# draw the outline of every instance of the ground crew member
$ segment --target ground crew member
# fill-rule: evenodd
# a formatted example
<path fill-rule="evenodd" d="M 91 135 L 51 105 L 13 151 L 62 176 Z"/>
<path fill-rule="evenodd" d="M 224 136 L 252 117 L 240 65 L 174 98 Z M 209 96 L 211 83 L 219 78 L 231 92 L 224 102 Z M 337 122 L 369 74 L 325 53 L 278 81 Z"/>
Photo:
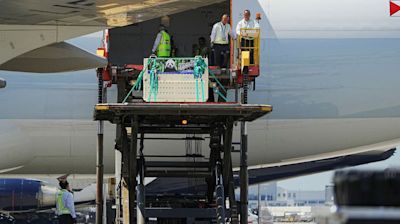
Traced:
<path fill-rule="evenodd" d="M 165 26 L 164 25 L 160 25 L 159 32 L 157 35 L 157 36 L 153 45 L 152 52 L 152 53 L 157 55 L 157 57 L 170 57 L 171 55 L 171 40 L 170 36 L 167 31 Z"/>
<path fill-rule="evenodd" d="M 57 194 L 56 201 L 57 214 L 58 216 L 59 224 L 71 224 L 76 223 L 76 216 L 73 198 L 73 193 L 72 195 L 69 185 L 69 183 L 65 180 L 59 182 L 59 185 L 61 189 Z"/>
<path fill-rule="evenodd" d="M 236 35 L 240 36 L 239 35 L 241 34 L 241 30 L 242 28 L 253 29 L 259 29 L 259 25 L 258 22 L 255 21 L 250 18 L 251 15 L 250 10 L 246 10 L 248 9 L 244 10 L 243 16 L 244 18 L 240 21 L 239 22 L 236 27 Z M 253 39 L 249 37 L 242 37 L 241 42 L 241 47 L 254 47 L 254 39 Z M 250 63 L 253 64 L 254 62 L 254 50 L 250 50 Z"/>
<path fill-rule="evenodd" d="M 221 17 L 221 21 L 217 23 L 213 26 L 210 38 L 211 40 L 212 51 L 214 56 L 214 65 L 218 65 L 222 68 L 226 68 L 228 60 L 229 50 L 230 52 L 229 41 L 229 36 L 233 37 L 234 38 L 230 25 L 228 22 L 229 21 L 229 17 L 226 13 Z"/>

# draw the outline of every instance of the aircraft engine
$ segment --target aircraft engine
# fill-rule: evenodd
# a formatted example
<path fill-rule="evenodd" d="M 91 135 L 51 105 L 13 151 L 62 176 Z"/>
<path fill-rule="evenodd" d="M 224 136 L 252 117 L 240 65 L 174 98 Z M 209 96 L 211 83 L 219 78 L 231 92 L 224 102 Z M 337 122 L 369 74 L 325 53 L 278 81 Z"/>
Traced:
<path fill-rule="evenodd" d="M 54 207 L 56 203 L 56 199 L 57 187 L 50 185 L 45 182 L 37 180 L 26 179 L 10 178 L 0 178 L 0 210 L 14 212 L 18 212 L 29 211 L 49 207 Z"/>

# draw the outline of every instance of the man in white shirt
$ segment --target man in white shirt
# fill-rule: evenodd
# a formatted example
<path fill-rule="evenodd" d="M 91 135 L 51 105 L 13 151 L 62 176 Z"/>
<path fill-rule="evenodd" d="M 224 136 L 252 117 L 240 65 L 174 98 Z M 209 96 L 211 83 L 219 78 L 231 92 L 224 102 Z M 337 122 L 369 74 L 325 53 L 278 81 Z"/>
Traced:
<path fill-rule="evenodd" d="M 239 22 L 236 27 L 236 35 L 240 36 L 241 30 L 242 28 L 249 29 L 259 29 L 259 23 L 250 18 L 251 14 L 250 10 L 244 10 L 243 16 L 244 18 L 240 21 Z M 244 47 L 254 47 L 254 40 L 251 38 L 247 38 L 243 37 L 241 41 L 241 46 Z M 250 50 L 250 63 L 253 64 L 254 62 L 254 50 Z"/>
<path fill-rule="evenodd" d="M 229 36 L 233 37 L 234 39 L 234 33 L 233 35 L 229 22 L 228 24 L 229 19 L 229 15 L 225 14 L 221 17 L 221 21 L 215 24 L 214 25 L 210 36 L 212 48 L 212 50 L 214 57 L 213 64 L 216 65 L 220 66 L 222 68 L 226 68 L 228 60 L 230 47 L 229 46 Z"/>
<path fill-rule="evenodd" d="M 259 28 L 259 23 L 250 18 L 251 14 L 250 10 L 245 10 L 243 14 L 243 18 L 244 17 L 241 21 L 239 21 L 236 27 L 236 34 L 239 35 L 240 35 L 240 31 L 242 28 L 255 29 Z"/>

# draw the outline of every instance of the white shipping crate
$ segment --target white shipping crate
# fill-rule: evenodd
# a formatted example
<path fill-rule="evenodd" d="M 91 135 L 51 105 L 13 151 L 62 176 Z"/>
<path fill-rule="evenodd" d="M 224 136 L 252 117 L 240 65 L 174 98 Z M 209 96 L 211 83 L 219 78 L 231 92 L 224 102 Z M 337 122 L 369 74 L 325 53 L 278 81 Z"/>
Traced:
<path fill-rule="evenodd" d="M 143 78 L 143 99 L 147 102 L 206 102 L 208 99 L 209 74 L 208 73 L 208 59 L 203 59 L 207 65 L 204 73 L 201 78 L 195 78 L 193 70 L 195 62 L 195 58 L 156 58 L 157 66 L 157 75 L 158 89 L 154 88 L 151 92 L 151 81 L 150 83 L 151 76 L 150 74 L 151 66 L 145 71 Z M 145 58 L 144 62 L 145 67 L 149 59 Z M 197 88 L 195 87 L 197 82 Z"/>

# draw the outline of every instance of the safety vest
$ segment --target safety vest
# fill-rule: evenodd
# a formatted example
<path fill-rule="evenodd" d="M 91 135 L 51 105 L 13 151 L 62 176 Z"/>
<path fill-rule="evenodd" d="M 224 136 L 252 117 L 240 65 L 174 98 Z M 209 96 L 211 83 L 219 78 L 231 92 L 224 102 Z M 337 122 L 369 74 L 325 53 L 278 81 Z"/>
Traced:
<path fill-rule="evenodd" d="M 65 192 L 66 194 L 68 191 L 64 189 L 63 189 L 57 193 L 57 213 L 58 215 L 71 214 L 70 210 L 69 209 L 65 207 L 63 200 L 63 196 Z"/>
<path fill-rule="evenodd" d="M 161 36 L 162 34 L 161 40 L 158 46 L 157 51 L 157 56 L 160 57 L 170 57 L 171 53 L 171 46 L 170 37 L 168 33 L 164 31 L 161 31 Z"/>

